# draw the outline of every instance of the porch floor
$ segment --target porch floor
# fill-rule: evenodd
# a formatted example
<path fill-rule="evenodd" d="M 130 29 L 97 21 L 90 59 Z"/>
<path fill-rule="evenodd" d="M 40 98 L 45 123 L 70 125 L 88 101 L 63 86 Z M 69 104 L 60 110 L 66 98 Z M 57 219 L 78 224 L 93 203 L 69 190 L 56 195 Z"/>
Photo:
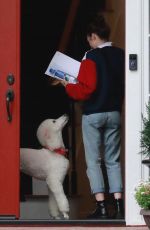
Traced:
<path fill-rule="evenodd" d="M 67 227 L 59 227 L 61 226 L 55 227 L 50 227 L 52 226 L 44 227 L 33 227 L 35 226 L 29 227 L 7 227 L 3 226 L 5 227 L 0 227 L 0 230 L 59 230 L 57 229 L 64 230 L 94 230 L 92 229 L 97 230 L 148 230 L 148 227 L 144 226 L 127 227 L 93 227 L 95 226 L 91 227 L 79 227 L 75 226 Z"/>

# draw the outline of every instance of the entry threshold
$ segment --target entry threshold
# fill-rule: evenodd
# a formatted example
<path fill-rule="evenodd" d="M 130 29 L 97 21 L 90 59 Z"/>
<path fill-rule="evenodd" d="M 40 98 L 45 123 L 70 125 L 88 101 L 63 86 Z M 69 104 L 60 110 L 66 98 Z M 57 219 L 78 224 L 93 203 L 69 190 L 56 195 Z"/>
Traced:
<path fill-rule="evenodd" d="M 125 220 L 123 219 L 116 219 L 98 220 L 89 220 L 85 219 L 73 220 L 47 220 L 33 219 L 27 220 L 29 219 L 23 220 L 24 219 L 19 220 L 15 219 L 16 220 L 8 219 L 9 220 L 4 219 L 0 219 L 0 225 L 58 225 L 90 225 L 94 226 L 95 225 L 112 225 L 125 226 Z"/>

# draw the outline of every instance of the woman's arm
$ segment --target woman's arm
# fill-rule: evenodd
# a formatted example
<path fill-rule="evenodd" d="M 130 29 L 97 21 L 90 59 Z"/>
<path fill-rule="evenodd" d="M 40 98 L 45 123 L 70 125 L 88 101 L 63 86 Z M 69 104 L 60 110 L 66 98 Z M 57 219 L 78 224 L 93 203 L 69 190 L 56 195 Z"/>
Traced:
<path fill-rule="evenodd" d="M 72 98 L 76 100 L 84 100 L 88 99 L 91 94 L 93 93 L 96 88 L 96 67 L 95 62 L 89 59 L 88 59 L 81 61 L 81 64 L 79 72 L 78 77 L 77 76 L 78 83 L 74 84 L 69 83 L 65 81 L 62 81 L 62 84 L 66 87 L 66 91 L 68 95 Z"/>

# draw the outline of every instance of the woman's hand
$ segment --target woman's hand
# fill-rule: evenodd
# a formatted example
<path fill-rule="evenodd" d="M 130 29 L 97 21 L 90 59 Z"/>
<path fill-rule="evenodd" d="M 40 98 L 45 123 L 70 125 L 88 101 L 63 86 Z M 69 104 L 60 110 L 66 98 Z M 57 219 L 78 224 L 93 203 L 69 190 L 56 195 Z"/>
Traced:
<path fill-rule="evenodd" d="M 61 80 L 60 82 L 65 88 L 66 86 L 69 82 L 65 80 Z"/>

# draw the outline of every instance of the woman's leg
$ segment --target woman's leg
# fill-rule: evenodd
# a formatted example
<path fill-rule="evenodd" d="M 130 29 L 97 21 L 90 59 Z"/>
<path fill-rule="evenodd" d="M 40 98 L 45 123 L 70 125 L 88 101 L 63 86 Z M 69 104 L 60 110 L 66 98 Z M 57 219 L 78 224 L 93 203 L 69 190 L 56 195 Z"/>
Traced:
<path fill-rule="evenodd" d="M 109 192 L 112 193 L 116 193 L 116 197 L 117 195 L 118 194 L 120 196 L 118 193 L 122 193 L 122 180 L 120 162 L 120 143 L 121 138 L 120 133 L 120 113 L 118 112 L 111 112 L 107 113 L 107 123 L 105 127 L 104 136 L 104 147 L 105 145 L 104 159 L 108 177 L 109 187 Z"/>
<path fill-rule="evenodd" d="M 101 168 L 100 150 L 101 140 L 101 133 L 99 129 L 102 124 L 103 126 L 104 119 L 103 114 L 91 114 L 93 115 L 83 116 L 82 121 L 82 125 L 83 139 L 85 151 L 85 155 L 87 167 L 87 175 L 89 179 L 91 190 L 91 192 L 95 195 L 96 203 L 96 208 L 93 213 L 92 213 L 87 217 L 90 219 L 102 219 L 107 218 L 107 211 L 105 202 L 104 191 L 105 191 L 104 184 L 103 176 Z"/>
<path fill-rule="evenodd" d="M 116 218 L 122 218 L 124 213 L 123 209 L 122 190 L 123 192 L 122 183 L 122 179 L 120 163 L 120 143 L 121 138 L 120 133 L 120 113 L 118 112 L 109 112 L 108 115 L 107 124 L 105 128 L 104 137 L 105 153 L 104 155 L 108 178 L 109 184 L 109 192 L 114 194 L 115 202 L 115 212 Z"/>
<path fill-rule="evenodd" d="M 97 115 L 93 114 L 94 115 L 83 115 L 82 120 L 82 126 L 83 140 L 85 152 L 85 157 L 87 168 L 87 174 L 90 184 L 90 186 L 92 194 L 103 193 L 105 192 L 103 176 L 101 168 L 100 150 L 101 140 L 101 134 L 96 124 L 98 123 L 99 126 L 99 123 L 95 121 L 97 121 Z"/>

